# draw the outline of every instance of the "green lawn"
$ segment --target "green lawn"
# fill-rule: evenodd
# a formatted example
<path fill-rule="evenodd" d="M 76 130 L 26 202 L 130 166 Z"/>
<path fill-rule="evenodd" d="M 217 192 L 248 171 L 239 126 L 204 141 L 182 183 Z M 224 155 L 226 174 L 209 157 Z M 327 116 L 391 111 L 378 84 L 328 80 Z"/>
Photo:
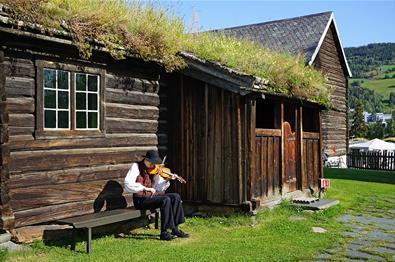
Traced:
<path fill-rule="evenodd" d="M 325 176 L 331 179 L 331 189 L 326 193 L 326 197 L 340 199 L 340 205 L 319 213 L 309 213 L 293 208 L 287 202 L 274 209 L 259 212 L 255 220 L 247 216 L 237 215 L 230 217 L 213 217 L 208 219 L 196 218 L 188 218 L 186 224 L 182 229 L 191 233 L 191 239 L 179 239 L 169 242 L 162 242 L 157 240 L 158 231 L 153 229 L 139 229 L 132 234 L 117 238 L 111 235 L 96 237 L 93 242 L 93 253 L 90 257 L 84 253 L 85 244 L 81 243 L 77 244 L 77 252 L 72 252 L 64 247 L 46 245 L 41 241 L 33 243 L 31 251 L 17 254 L 3 254 L 3 259 L 10 261 L 83 261 L 87 260 L 98 261 L 188 261 L 295 261 L 312 259 L 324 249 L 333 247 L 337 241 L 345 241 L 341 236 L 334 233 L 345 228 L 334 219 L 346 212 L 357 212 L 367 206 L 372 204 L 393 208 L 390 203 L 373 200 L 370 196 L 387 197 L 394 197 L 395 187 L 395 174 L 390 172 L 382 172 L 355 170 L 325 169 Z M 321 226 L 329 231 L 324 234 L 318 234 L 311 231 L 312 226 Z M 292 215 L 304 216 L 307 220 L 297 221 L 291 221 L 287 219 Z"/>
<path fill-rule="evenodd" d="M 363 87 L 368 88 L 384 95 L 385 99 L 389 99 L 389 96 L 391 92 L 395 92 L 395 78 L 383 79 L 361 79 L 355 78 L 357 79 L 350 79 L 350 83 L 356 81 L 362 81 L 364 82 L 360 85 Z"/>

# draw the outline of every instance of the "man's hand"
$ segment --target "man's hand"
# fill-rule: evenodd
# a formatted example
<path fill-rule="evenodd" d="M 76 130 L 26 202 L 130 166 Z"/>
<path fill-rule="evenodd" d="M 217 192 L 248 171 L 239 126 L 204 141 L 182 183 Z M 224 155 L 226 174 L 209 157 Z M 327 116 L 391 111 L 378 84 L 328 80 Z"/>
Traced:
<path fill-rule="evenodd" d="M 155 195 L 156 191 L 154 188 L 149 188 L 147 187 L 146 186 L 145 191 L 153 193 L 151 194 L 154 195 Z"/>

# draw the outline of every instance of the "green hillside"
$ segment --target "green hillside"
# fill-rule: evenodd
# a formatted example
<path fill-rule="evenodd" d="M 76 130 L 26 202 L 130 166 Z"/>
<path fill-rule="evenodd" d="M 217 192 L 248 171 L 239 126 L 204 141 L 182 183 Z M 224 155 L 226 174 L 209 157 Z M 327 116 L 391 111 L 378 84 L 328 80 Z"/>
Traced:
<path fill-rule="evenodd" d="M 353 78 L 349 80 L 350 94 L 350 107 L 353 108 L 356 100 L 363 98 L 364 110 L 368 111 L 372 111 L 373 108 L 378 111 L 390 112 L 395 109 L 395 104 L 390 104 L 390 96 L 391 92 L 395 94 L 395 43 L 383 43 L 381 44 L 370 44 L 366 46 L 347 48 L 345 50 L 349 64 L 353 74 Z M 364 91 L 365 88 L 375 92 Z M 381 102 L 376 99 L 380 97 Z"/>

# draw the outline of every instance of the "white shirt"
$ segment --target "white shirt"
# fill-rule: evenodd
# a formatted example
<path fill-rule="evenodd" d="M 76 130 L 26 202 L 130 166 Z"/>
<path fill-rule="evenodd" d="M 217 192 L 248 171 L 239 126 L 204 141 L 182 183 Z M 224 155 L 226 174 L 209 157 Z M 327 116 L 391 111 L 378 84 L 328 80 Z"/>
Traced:
<path fill-rule="evenodd" d="M 133 193 L 137 193 L 142 191 L 146 189 L 147 188 L 140 183 L 136 182 L 137 177 L 140 173 L 138 166 L 138 163 L 132 163 L 132 165 L 129 170 L 125 178 L 124 183 L 125 189 L 129 192 Z M 157 175 L 154 175 L 152 183 L 152 187 L 158 192 L 163 192 L 170 186 L 170 182 L 165 180 L 161 176 Z"/>

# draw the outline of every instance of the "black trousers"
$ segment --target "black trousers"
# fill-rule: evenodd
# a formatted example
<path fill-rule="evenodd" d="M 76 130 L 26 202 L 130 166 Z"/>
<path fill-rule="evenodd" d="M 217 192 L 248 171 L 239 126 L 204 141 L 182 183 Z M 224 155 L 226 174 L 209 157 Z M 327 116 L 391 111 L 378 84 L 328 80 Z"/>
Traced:
<path fill-rule="evenodd" d="M 165 231 L 169 229 L 175 230 L 179 224 L 185 222 L 184 213 L 181 197 L 178 193 L 166 193 L 166 194 L 149 197 L 144 197 L 134 194 L 133 198 L 135 209 L 153 209 L 160 208 L 161 216 L 161 231 Z"/>

